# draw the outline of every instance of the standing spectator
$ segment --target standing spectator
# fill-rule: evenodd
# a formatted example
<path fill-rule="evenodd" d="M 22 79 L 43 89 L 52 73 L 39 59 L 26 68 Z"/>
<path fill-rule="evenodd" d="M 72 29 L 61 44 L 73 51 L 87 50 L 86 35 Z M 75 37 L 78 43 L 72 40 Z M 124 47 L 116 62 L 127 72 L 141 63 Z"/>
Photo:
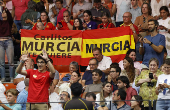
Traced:
<path fill-rule="evenodd" d="M 110 11 L 111 14 L 113 4 L 112 4 L 111 0 L 104 0 L 104 2 L 101 2 L 103 7 L 104 7 Z"/>
<path fill-rule="evenodd" d="M 135 82 L 136 86 L 140 86 L 140 89 L 139 94 L 143 99 L 144 100 L 157 100 L 157 96 L 155 90 L 157 89 L 155 88 L 156 86 L 158 76 L 162 74 L 162 72 L 158 69 L 159 63 L 159 62 L 156 58 L 152 58 L 151 60 L 150 58 L 149 65 L 149 70 L 142 71 L 140 75 L 136 78 Z M 143 101 L 143 105 L 144 103 L 145 110 L 149 110 L 149 102 L 147 101 Z"/>
<path fill-rule="evenodd" d="M 138 1 L 138 5 L 141 9 L 143 3 L 147 3 L 150 4 L 150 0 L 140 0 Z"/>
<path fill-rule="evenodd" d="M 63 0 L 56 0 L 56 6 L 59 10 L 57 17 L 57 21 L 56 24 L 62 20 L 63 20 L 63 12 L 68 9 L 64 8 L 63 7 Z"/>
<path fill-rule="evenodd" d="M 83 26 L 82 22 L 80 18 L 76 18 L 74 21 L 73 30 L 83 30 Z"/>
<path fill-rule="evenodd" d="M 21 1 L 16 0 L 12 0 L 12 6 L 13 4 L 12 9 L 12 18 L 15 19 L 14 22 L 17 26 L 18 32 L 21 28 L 22 30 L 21 23 L 21 18 L 22 14 L 26 11 L 28 4 L 29 0 L 19 0 Z"/>
<path fill-rule="evenodd" d="M 163 63 L 164 54 L 165 40 L 165 36 L 160 34 L 159 35 L 157 31 L 158 25 L 158 24 L 157 20 L 152 20 L 152 19 L 148 21 L 148 26 L 149 30 L 151 33 L 151 35 L 147 36 L 144 37 L 144 40 L 141 36 L 140 41 L 140 45 L 139 52 L 141 55 L 145 55 L 143 57 L 142 68 L 148 68 L 149 64 L 148 66 L 148 63 L 151 58 L 155 58 L 158 59 L 159 63 L 159 68 Z"/>
<path fill-rule="evenodd" d="M 64 107 L 63 105 L 64 110 L 75 109 L 83 109 L 86 110 L 84 109 L 90 110 L 94 110 L 92 103 L 85 100 L 83 100 L 80 98 L 79 98 L 82 92 L 82 85 L 78 83 L 73 83 L 71 86 L 71 90 L 73 98 L 72 99 L 72 100 L 67 101 L 64 105 Z"/>
<path fill-rule="evenodd" d="M 73 7 L 73 19 L 78 18 L 80 18 L 83 22 L 83 12 L 86 10 L 90 10 L 92 8 L 92 4 L 91 3 L 87 3 L 83 0 L 78 0 L 78 4 L 77 2 Z"/>
<path fill-rule="evenodd" d="M 134 23 L 136 19 L 136 17 L 141 16 L 142 12 L 141 14 L 141 9 L 138 5 L 138 0 L 131 0 L 132 9 L 131 7 L 129 11 L 132 15 L 132 23 Z"/>
<path fill-rule="evenodd" d="M 91 11 L 87 10 L 86 9 L 83 13 L 84 17 L 84 21 L 83 25 L 84 29 L 90 30 L 93 29 L 97 29 L 97 25 L 96 22 L 92 21 L 92 16 Z"/>
<path fill-rule="evenodd" d="M 143 110 L 141 106 L 142 106 L 143 99 L 142 98 L 140 95 L 134 95 L 131 100 L 131 108 L 134 110 Z"/>
<path fill-rule="evenodd" d="M 0 101 L 3 103 L 8 103 L 5 95 L 4 94 L 4 93 L 6 90 L 5 86 L 3 85 L 1 81 L 0 82 Z"/>
<path fill-rule="evenodd" d="M 130 0 L 114 0 L 114 2 L 112 10 L 112 16 L 116 13 L 116 27 L 119 27 L 123 22 L 123 17 L 122 19 L 123 14 L 129 10 L 131 5 L 131 4 Z M 117 11 L 117 13 L 115 12 Z"/>
<path fill-rule="evenodd" d="M 36 61 L 37 62 L 38 70 L 28 69 L 30 70 L 22 70 L 22 67 L 27 59 L 28 59 L 28 54 L 23 54 L 21 57 L 21 62 L 17 68 L 16 71 L 17 73 L 25 75 L 26 77 L 30 79 L 29 83 L 28 96 L 27 101 L 28 103 L 35 102 L 48 102 L 48 100 L 49 96 L 48 91 L 50 84 L 51 81 L 55 74 L 55 70 L 49 59 L 47 54 L 45 50 L 42 50 L 43 55 L 41 55 L 37 56 Z M 32 110 L 35 109 L 45 110 L 49 107 L 48 106 L 47 104 L 29 104 L 27 105 L 26 106 L 26 110 L 28 110 L 30 109 L 30 105 Z M 51 72 L 48 72 L 46 66 L 48 65 L 49 71 Z M 37 82 L 38 79 L 38 84 Z"/>
<path fill-rule="evenodd" d="M 170 33 L 167 32 L 170 31 L 170 17 L 168 17 L 169 15 L 169 11 L 167 6 L 162 6 L 160 9 L 160 17 L 163 18 L 158 20 L 159 24 L 158 28 L 159 30 L 159 34 L 160 34 L 164 35 L 166 39 L 166 43 L 167 55 L 168 59 L 170 56 Z"/>
<path fill-rule="evenodd" d="M 14 67 L 13 63 L 14 65 L 14 51 L 13 42 L 11 36 L 11 32 L 13 21 L 11 14 L 7 8 L 6 7 L 4 2 L 3 1 L 1 6 L 3 7 L 3 10 L 4 8 L 2 15 L 3 20 L 0 20 L 0 53 L 1 51 L 0 58 L 0 62 L 1 78 L 1 82 L 4 82 L 5 80 L 5 50 L 7 55 L 9 65 L 9 69 L 10 77 L 11 78 L 10 81 L 13 82 L 13 77 Z"/>
<path fill-rule="evenodd" d="M 16 104 L 15 101 L 16 100 L 18 95 L 18 91 L 15 89 L 10 89 L 6 91 L 7 98 L 8 104 L 2 104 L 1 100 L 0 103 L 0 107 L 1 105 L 0 110 L 21 110 L 21 105 L 20 104 Z"/>
<path fill-rule="evenodd" d="M 40 13 L 43 11 L 45 11 L 45 7 L 43 2 L 38 2 L 36 5 L 36 11 Z"/>
<path fill-rule="evenodd" d="M 102 20 L 101 17 L 102 13 L 106 12 L 107 13 L 109 14 L 109 19 L 111 17 L 110 14 L 109 10 L 102 6 L 101 4 L 101 0 L 94 0 L 94 8 L 91 9 L 90 12 L 91 10 L 93 20 L 97 23 L 98 26 L 101 22 L 102 24 Z"/>

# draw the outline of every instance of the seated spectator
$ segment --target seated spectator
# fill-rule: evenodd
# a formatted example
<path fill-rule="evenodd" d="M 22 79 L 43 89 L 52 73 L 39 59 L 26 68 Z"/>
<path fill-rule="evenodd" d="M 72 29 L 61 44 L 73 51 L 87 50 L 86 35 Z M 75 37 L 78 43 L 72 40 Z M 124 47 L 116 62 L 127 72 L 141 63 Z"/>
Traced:
<path fill-rule="evenodd" d="M 143 99 L 144 100 L 157 100 L 157 96 L 155 90 L 157 89 L 155 88 L 156 86 L 157 79 L 159 75 L 164 74 L 158 69 L 159 63 L 159 62 L 156 58 L 152 58 L 151 60 L 150 58 L 149 65 L 149 70 L 142 71 L 140 75 L 136 78 L 135 82 L 136 86 L 140 86 L 140 89 L 139 94 Z M 149 110 L 149 102 L 147 101 L 143 101 L 143 102 L 145 109 Z"/>
<path fill-rule="evenodd" d="M 112 87 L 111 83 L 106 81 L 106 82 L 103 83 L 102 87 L 103 87 L 101 91 L 101 93 L 96 94 L 96 101 L 106 101 L 104 102 L 95 102 L 101 106 L 107 106 L 110 102 L 111 100 L 112 102 L 112 96 L 113 98 L 112 93 Z"/>
<path fill-rule="evenodd" d="M 49 14 L 45 11 L 42 11 L 41 14 L 40 20 L 44 25 L 44 30 L 55 30 L 56 29 L 54 25 L 50 22 L 48 15 Z M 32 29 L 33 30 L 37 30 L 37 29 L 36 26 L 37 28 L 37 23 L 35 23 Z"/>
<path fill-rule="evenodd" d="M 101 80 L 102 76 L 102 71 L 98 69 L 94 69 L 92 72 L 92 74 L 93 84 L 91 84 L 87 85 L 87 86 L 83 94 L 82 98 L 85 98 L 85 96 L 87 92 L 94 92 L 95 94 L 99 93 L 102 89 L 102 84 Z"/>
<path fill-rule="evenodd" d="M 71 13 L 67 10 L 63 12 L 63 18 L 64 20 L 59 21 L 56 27 L 58 30 L 73 30 L 73 26 L 74 22 L 75 21 L 71 20 Z"/>
<path fill-rule="evenodd" d="M 113 103 L 112 102 L 110 106 L 110 104 L 105 107 L 99 107 L 99 109 L 97 110 L 131 110 L 131 107 L 125 103 L 127 102 L 123 101 L 126 100 L 127 94 L 125 90 L 121 88 L 122 89 L 119 89 L 114 92 Z"/>
<path fill-rule="evenodd" d="M 97 110 L 99 106 L 99 104 L 95 103 L 96 99 L 96 95 L 92 92 L 87 92 L 85 96 L 85 99 L 88 101 L 92 101 L 92 102 L 94 109 L 95 110 Z"/>
<path fill-rule="evenodd" d="M 5 86 L 3 85 L 1 81 L 0 82 L 0 101 L 3 103 L 8 103 L 5 95 L 4 94 L 4 93 L 6 90 Z"/>
<path fill-rule="evenodd" d="M 139 70 L 141 71 L 142 67 L 141 69 L 141 64 L 137 61 L 136 60 L 136 51 L 133 49 L 129 49 L 127 52 L 125 57 L 128 57 L 132 59 L 134 64 L 134 67 Z M 122 59 L 119 63 L 119 67 L 123 70 L 124 70 L 123 64 L 123 60 Z"/>
<path fill-rule="evenodd" d="M 81 19 L 77 18 L 74 20 L 73 30 L 83 30 L 83 25 Z"/>
<path fill-rule="evenodd" d="M 37 21 L 40 17 L 40 13 L 38 12 L 36 12 L 36 3 L 33 1 L 29 1 L 28 4 L 28 9 L 22 14 L 21 19 L 21 23 L 22 29 L 27 29 L 31 30 L 33 26 L 33 24 L 37 22 Z M 29 21 L 30 20 L 32 21 Z"/>
<path fill-rule="evenodd" d="M 6 91 L 7 98 L 8 104 L 2 104 L 1 100 L 0 103 L 0 107 L 1 105 L 0 110 L 12 110 L 10 109 L 15 110 L 21 110 L 21 105 L 20 104 L 16 104 L 15 101 L 16 100 L 18 95 L 18 91 L 15 89 L 10 89 Z"/>
<path fill-rule="evenodd" d="M 85 72 L 83 76 L 82 81 L 83 88 L 85 88 L 87 85 L 92 84 L 93 84 L 93 80 L 92 75 L 93 70 L 97 69 L 98 65 L 98 63 L 97 59 L 93 58 L 91 58 L 89 62 L 90 70 L 86 71 Z M 105 75 L 102 71 L 102 76 L 101 81 L 104 82 L 105 80 Z"/>
<path fill-rule="evenodd" d="M 117 85 L 119 90 L 120 88 L 125 90 L 127 95 L 126 94 L 126 99 L 124 100 L 131 100 L 132 96 L 137 95 L 137 93 L 135 89 L 129 86 L 129 79 L 125 76 L 121 76 L 116 80 L 118 80 L 118 84 Z M 126 104 L 130 106 L 130 101 L 126 101 Z"/>
<path fill-rule="evenodd" d="M 80 18 L 83 22 L 83 12 L 86 10 L 90 10 L 92 8 L 92 4 L 90 3 L 88 3 L 83 0 L 78 0 L 78 1 L 73 7 L 73 19 L 78 18 Z"/>
<path fill-rule="evenodd" d="M 26 78 L 24 81 L 25 87 L 19 94 L 17 98 L 17 102 L 16 100 L 17 103 L 21 103 L 21 105 L 22 109 L 20 110 L 26 110 L 26 106 L 28 94 L 29 82 L 29 78 Z"/>
<path fill-rule="evenodd" d="M 87 10 L 86 9 L 83 13 L 84 17 L 84 21 L 83 25 L 84 29 L 89 30 L 93 29 L 97 29 L 97 25 L 96 22 L 92 21 L 92 16 L 91 11 Z"/>
<path fill-rule="evenodd" d="M 132 110 L 143 110 L 142 106 L 141 108 L 143 100 L 141 96 L 139 95 L 134 95 L 131 100 L 131 106 Z"/>
<path fill-rule="evenodd" d="M 102 18 L 102 23 L 98 25 L 98 29 L 102 29 L 113 28 L 115 27 L 114 24 L 109 22 L 109 17 L 108 13 L 104 12 L 103 14 L 102 12 L 101 20 Z"/>

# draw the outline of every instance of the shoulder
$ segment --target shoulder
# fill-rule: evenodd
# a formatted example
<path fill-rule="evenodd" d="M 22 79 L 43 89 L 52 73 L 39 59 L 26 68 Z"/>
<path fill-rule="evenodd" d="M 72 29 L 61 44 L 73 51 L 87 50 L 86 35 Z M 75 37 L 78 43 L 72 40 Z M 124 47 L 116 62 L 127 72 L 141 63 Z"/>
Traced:
<path fill-rule="evenodd" d="M 106 60 L 111 60 L 111 58 L 103 55 L 103 59 Z"/>
<path fill-rule="evenodd" d="M 92 72 L 90 70 L 86 70 L 88 71 L 85 71 L 84 75 L 89 74 Z"/>

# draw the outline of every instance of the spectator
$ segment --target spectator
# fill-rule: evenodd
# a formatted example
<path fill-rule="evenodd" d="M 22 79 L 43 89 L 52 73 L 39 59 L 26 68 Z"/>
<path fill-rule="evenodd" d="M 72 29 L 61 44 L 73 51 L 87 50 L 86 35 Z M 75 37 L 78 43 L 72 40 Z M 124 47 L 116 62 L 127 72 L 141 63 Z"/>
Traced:
<path fill-rule="evenodd" d="M 73 30 L 83 30 L 83 25 L 81 19 L 77 18 L 74 20 Z"/>
<path fill-rule="evenodd" d="M 116 13 L 116 27 L 119 27 L 123 22 L 123 17 L 122 19 L 123 14 L 129 10 L 131 6 L 131 4 L 130 0 L 125 0 L 127 1 L 123 0 L 114 0 L 114 2 L 112 10 L 112 16 Z M 115 12 L 117 11 L 117 13 Z"/>
<path fill-rule="evenodd" d="M 113 102 L 115 102 L 110 104 L 112 105 L 108 104 L 110 105 L 107 105 L 107 107 L 101 107 L 97 110 L 131 110 L 131 107 L 125 103 L 127 102 L 123 101 L 126 100 L 127 95 L 126 97 L 127 94 L 125 90 L 123 89 L 119 89 L 114 92 Z"/>
<path fill-rule="evenodd" d="M 8 103 L 5 95 L 4 94 L 4 93 L 6 90 L 5 86 L 3 85 L 1 81 L 0 82 L 0 101 L 3 103 Z"/>
<path fill-rule="evenodd" d="M 38 2 L 36 5 L 36 11 L 40 13 L 40 12 L 45 11 L 45 7 L 43 2 Z"/>
<path fill-rule="evenodd" d="M 92 16 L 91 11 L 87 10 L 86 9 L 83 13 L 84 17 L 84 21 L 83 25 L 84 29 L 90 30 L 93 29 L 97 29 L 97 25 L 96 22 L 92 21 Z"/>
<path fill-rule="evenodd" d="M 21 110 L 21 105 L 20 104 L 16 104 L 15 101 L 17 99 L 18 91 L 15 89 L 10 89 L 6 91 L 7 98 L 8 104 L 2 104 L 1 100 L 0 103 L 0 107 L 1 105 L 0 110 L 12 110 L 10 109 L 15 110 Z"/>
<path fill-rule="evenodd" d="M 37 109 L 37 108 L 42 110 L 46 110 L 48 106 L 47 104 L 33 104 L 30 102 L 48 102 L 48 96 L 49 98 L 48 90 L 51 80 L 51 78 L 54 78 L 55 72 L 55 70 L 49 59 L 45 50 L 42 50 L 43 55 L 39 55 L 36 59 L 37 64 L 38 68 L 38 70 L 31 70 L 33 69 L 26 70 L 22 70 L 22 67 L 24 63 L 28 58 L 27 59 L 28 55 L 27 54 L 23 54 L 21 57 L 21 62 L 17 68 L 16 71 L 17 73 L 25 75 L 28 78 L 30 78 L 28 93 L 28 95 L 27 102 L 30 103 L 30 104 L 26 105 L 26 110 L 29 110 L 31 105 L 31 109 Z M 50 72 L 47 71 L 46 65 L 48 65 Z M 37 79 L 39 80 L 37 84 Z M 45 78 L 43 77 L 44 75 L 45 77 Z"/>
<path fill-rule="evenodd" d="M 92 8 L 92 4 L 90 3 L 88 3 L 83 0 L 78 0 L 78 4 L 77 2 L 73 7 L 73 19 L 78 18 L 80 18 L 83 22 L 83 12 L 86 10 L 90 10 Z"/>
<path fill-rule="evenodd" d="M 99 106 L 99 104 L 95 103 L 96 99 L 96 95 L 92 92 L 87 92 L 85 96 L 85 99 L 88 101 L 92 101 L 92 102 L 94 109 L 95 110 L 97 110 Z"/>
<path fill-rule="evenodd" d="M 58 30 L 73 30 L 73 27 L 74 21 L 69 19 L 71 19 L 71 13 L 67 10 L 63 12 L 63 19 L 65 19 L 60 21 L 60 23 L 59 21 L 56 27 Z"/>
<path fill-rule="evenodd" d="M 63 108 L 65 109 L 63 110 L 74 109 L 84 109 L 93 110 L 93 106 L 92 103 L 85 100 L 83 100 L 80 98 L 79 98 L 82 92 L 82 85 L 78 83 L 73 83 L 71 86 L 71 90 L 73 98 L 72 99 L 72 100 L 67 101 L 65 104 Z"/>
<path fill-rule="evenodd" d="M 90 70 L 86 71 L 85 72 L 83 76 L 82 81 L 83 88 L 85 88 L 87 85 L 92 84 L 93 84 L 93 80 L 92 75 L 93 70 L 97 69 L 98 65 L 98 63 L 97 59 L 93 58 L 91 58 L 89 62 Z M 105 80 L 105 75 L 102 71 L 102 77 L 101 81 L 104 82 Z"/>
<path fill-rule="evenodd" d="M 59 10 L 57 17 L 57 21 L 56 24 L 62 20 L 63 20 L 63 12 L 67 10 L 66 8 L 63 8 L 63 0 L 56 0 L 56 6 Z"/>
<path fill-rule="evenodd" d="M 96 94 L 96 101 L 106 101 L 104 102 L 95 102 L 101 106 L 105 106 L 109 104 L 110 102 L 111 100 L 112 102 L 112 86 L 110 82 L 104 82 L 102 86 L 103 87 L 100 93 Z"/>
<path fill-rule="evenodd" d="M 113 4 L 112 3 L 110 0 L 104 0 L 104 2 L 101 2 L 103 7 L 104 7 L 110 11 L 111 14 Z"/>
<path fill-rule="evenodd" d="M 162 72 L 158 69 L 159 63 L 159 62 L 156 58 L 152 58 L 151 60 L 150 58 L 149 65 L 149 70 L 142 71 L 140 75 L 136 78 L 135 82 L 136 86 L 140 86 L 140 89 L 139 94 L 143 99 L 144 100 L 156 100 L 157 98 L 157 96 L 155 92 L 156 88 L 155 88 L 158 76 L 162 74 Z M 147 101 L 143 101 L 144 106 L 146 110 L 149 110 L 149 102 Z"/>
<path fill-rule="evenodd" d="M 44 24 L 41 22 L 37 22 L 36 26 L 36 30 L 44 30 L 45 28 Z"/>
<path fill-rule="evenodd" d="M 103 12 L 101 16 L 102 22 L 102 23 L 98 25 L 98 29 L 102 29 L 113 28 L 115 27 L 114 24 L 109 22 L 109 17 L 108 13 L 104 12 L 104 14 Z"/>
<path fill-rule="evenodd" d="M 101 80 L 102 76 L 102 71 L 98 69 L 94 69 L 92 72 L 92 74 L 93 84 L 87 85 L 87 86 L 83 94 L 82 98 L 85 98 L 86 93 L 89 92 L 94 92 L 96 94 L 100 92 L 102 88 L 102 84 Z"/>
<path fill-rule="evenodd" d="M 151 33 L 151 35 L 145 36 L 144 39 L 142 37 L 139 39 L 140 43 L 139 53 L 142 55 L 144 55 L 143 57 L 142 68 L 148 68 L 148 62 L 151 58 L 155 58 L 158 59 L 159 63 L 159 68 L 163 63 L 164 54 L 165 40 L 165 36 L 160 34 L 159 35 L 157 31 L 158 25 L 158 24 L 157 20 L 152 20 L 152 19 L 148 21 L 148 26 L 149 30 Z"/>
<path fill-rule="evenodd" d="M 28 94 L 29 82 L 29 78 L 26 78 L 24 81 L 25 86 L 26 86 L 19 94 L 17 98 L 17 102 L 16 100 L 17 103 L 21 103 L 21 105 L 22 109 L 20 110 L 26 110 L 26 106 Z"/>
<path fill-rule="evenodd" d="M 168 55 L 167 57 L 169 58 L 170 56 L 170 43 L 169 45 L 170 41 L 169 43 L 170 35 L 168 32 L 170 29 L 170 24 L 169 26 L 170 22 L 169 23 L 170 20 L 168 7 L 164 6 L 163 5 L 160 9 L 160 17 L 163 18 L 158 20 L 159 24 L 158 28 L 159 30 L 159 34 L 161 34 L 165 36 L 166 40 L 166 47 Z"/>
<path fill-rule="evenodd" d="M 22 0 L 20 1 L 16 0 L 12 0 L 12 18 L 15 19 L 14 22 L 17 26 L 18 32 L 21 28 L 22 30 L 21 23 L 21 17 L 22 15 L 27 9 L 28 4 L 29 0 Z"/>
<path fill-rule="evenodd" d="M 146 3 L 150 4 L 150 0 L 139 0 L 138 2 L 138 6 L 141 7 L 142 7 L 143 2 L 144 3 Z"/>
<path fill-rule="evenodd" d="M 134 95 L 131 100 L 131 106 L 132 110 L 143 110 L 141 106 L 143 101 L 142 97 L 139 95 Z"/>
<path fill-rule="evenodd" d="M 102 18 L 101 17 L 102 13 L 106 12 L 107 13 L 108 13 L 110 19 L 110 14 L 109 10 L 102 6 L 101 4 L 101 0 L 94 0 L 94 8 L 91 9 L 90 12 L 91 10 L 93 20 L 97 23 L 98 26 L 101 22 L 102 24 Z"/>
<path fill-rule="evenodd" d="M 136 18 L 137 17 L 142 15 L 141 10 L 141 9 L 138 5 L 138 0 L 131 0 L 132 9 L 131 7 L 129 11 L 132 15 L 132 23 L 134 23 Z"/>
<path fill-rule="evenodd" d="M 104 75 L 108 75 L 109 73 L 110 64 L 112 63 L 112 62 L 111 58 L 106 56 L 102 55 L 102 52 L 100 48 L 97 47 L 93 49 L 93 54 L 94 58 L 96 58 L 97 59 L 99 63 L 98 62 L 98 67 L 97 68 L 101 70 L 106 74 Z M 87 70 L 90 70 L 90 66 L 88 64 Z"/>
<path fill-rule="evenodd" d="M 161 74 L 158 78 L 156 86 L 156 93 L 158 96 L 156 107 L 156 110 L 161 110 L 170 109 L 169 101 L 166 99 L 169 99 L 169 91 L 170 85 L 169 87 L 170 79 L 169 81 L 170 77 L 170 59 L 168 59 L 170 58 L 166 59 L 164 65 L 163 64 L 164 68 L 164 74 Z"/>
<path fill-rule="evenodd" d="M 37 21 L 40 17 L 40 13 L 36 12 L 36 3 L 33 1 L 29 1 L 28 4 L 28 9 L 22 14 L 21 19 L 21 23 L 22 29 L 27 29 L 31 30 L 33 26 L 32 24 L 37 22 Z"/>
<path fill-rule="evenodd" d="M 129 81 L 127 77 L 125 76 L 121 76 L 116 80 L 118 80 L 118 84 L 117 85 L 119 90 L 121 88 L 125 90 L 127 95 L 126 94 L 126 99 L 124 100 L 131 100 L 132 96 L 137 95 L 137 93 L 135 89 L 129 86 Z M 126 101 L 126 104 L 130 106 L 130 101 Z"/>
<path fill-rule="evenodd" d="M 11 14 L 7 8 L 6 7 L 3 1 L 1 6 L 4 8 L 2 15 L 3 20 L 0 20 L 0 31 L 1 29 L 0 34 L 0 53 L 1 51 L 0 58 L 0 62 L 1 78 L 1 82 L 4 82 L 5 80 L 5 50 L 6 52 L 6 53 L 8 57 L 9 69 L 10 77 L 10 81 L 13 82 L 13 78 L 14 64 L 13 66 L 14 62 L 14 51 L 13 42 L 11 38 L 11 32 L 13 21 Z"/>
<path fill-rule="evenodd" d="M 44 25 L 44 30 L 55 30 L 55 26 L 51 23 L 49 19 L 48 14 L 46 11 L 42 11 L 41 14 L 40 20 Z M 35 23 L 32 29 L 33 30 L 37 30 L 36 27 L 37 27 L 37 23 Z"/>
<path fill-rule="evenodd" d="M 131 20 L 132 18 L 132 14 L 129 12 L 125 12 L 123 15 L 123 24 L 120 25 L 120 27 L 125 27 L 129 26 L 133 33 L 134 41 L 136 44 L 138 41 L 138 37 L 139 31 L 136 25 L 133 24 Z"/>
<path fill-rule="evenodd" d="M 125 57 L 128 57 L 132 59 L 134 64 L 134 67 L 139 70 L 141 71 L 142 67 L 141 69 L 141 64 L 137 61 L 136 60 L 136 51 L 133 49 L 129 49 L 127 52 Z M 124 70 L 123 64 L 123 60 L 122 59 L 119 63 L 119 67 L 123 70 Z"/>

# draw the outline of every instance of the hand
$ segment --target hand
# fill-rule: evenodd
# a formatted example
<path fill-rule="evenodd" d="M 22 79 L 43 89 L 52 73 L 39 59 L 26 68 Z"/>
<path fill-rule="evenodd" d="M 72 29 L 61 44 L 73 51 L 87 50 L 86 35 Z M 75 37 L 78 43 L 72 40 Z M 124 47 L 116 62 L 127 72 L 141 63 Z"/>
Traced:
<path fill-rule="evenodd" d="M 135 29 L 132 23 L 130 26 L 130 29 L 133 31 L 135 31 Z"/>
<path fill-rule="evenodd" d="M 161 25 L 157 27 L 159 28 L 157 29 L 163 30 L 167 30 L 167 28 Z"/>
<path fill-rule="evenodd" d="M 69 17 L 65 17 L 63 18 L 66 23 L 69 21 L 68 18 Z"/>
<path fill-rule="evenodd" d="M 1 0 L 2 4 L 1 6 L 5 8 L 6 8 L 6 6 L 4 2 L 2 1 Z"/>
<path fill-rule="evenodd" d="M 143 37 L 139 37 L 139 41 L 143 46 Z"/>
<path fill-rule="evenodd" d="M 21 57 L 21 60 L 25 61 L 28 60 L 28 51 L 26 52 L 24 52 Z"/>
<path fill-rule="evenodd" d="M 143 41 L 145 43 L 150 44 L 151 43 L 148 39 L 144 38 Z"/>
<path fill-rule="evenodd" d="M 163 83 L 162 86 L 164 88 L 170 88 L 168 87 L 170 86 L 165 83 Z"/>
<path fill-rule="evenodd" d="M 49 59 L 46 51 L 43 49 L 42 52 L 43 55 L 40 55 L 41 57 L 47 61 Z"/>
<path fill-rule="evenodd" d="M 157 79 L 159 78 L 155 75 L 157 74 L 153 74 L 154 79 L 158 80 Z"/>
<path fill-rule="evenodd" d="M 52 13 L 51 18 L 54 18 L 56 16 L 53 14 Z"/>
<path fill-rule="evenodd" d="M 2 103 L 2 102 L 0 99 L 0 107 Z"/>
<path fill-rule="evenodd" d="M 77 15 L 80 15 L 81 13 L 80 9 L 77 13 Z"/>
<path fill-rule="evenodd" d="M 147 82 L 151 82 L 151 79 L 150 78 L 146 78 L 145 81 Z"/>
<path fill-rule="evenodd" d="M 103 19 L 101 17 L 97 17 L 96 20 L 101 21 Z"/>
<path fill-rule="evenodd" d="M 58 29 L 62 28 L 62 25 L 58 24 L 57 23 L 57 27 Z"/>
<path fill-rule="evenodd" d="M 13 35 L 12 36 L 12 40 L 15 41 L 15 39 Z"/>
<path fill-rule="evenodd" d="M 24 21 L 26 22 L 24 23 L 28 23 L 26 24 L 33 22 L 29 19 L 28 19 Z"/>
<path fill-rule="evenodd" d="M 85 23 L 83 23 L 83 27 L 86 29 L 87 28 L 87 24 Z"/>
<path fill-rule="evenodd" d="M 141 25 L 138 25 L 138 30 L 141 31 L 142 31 L 142 29 Z"/>

